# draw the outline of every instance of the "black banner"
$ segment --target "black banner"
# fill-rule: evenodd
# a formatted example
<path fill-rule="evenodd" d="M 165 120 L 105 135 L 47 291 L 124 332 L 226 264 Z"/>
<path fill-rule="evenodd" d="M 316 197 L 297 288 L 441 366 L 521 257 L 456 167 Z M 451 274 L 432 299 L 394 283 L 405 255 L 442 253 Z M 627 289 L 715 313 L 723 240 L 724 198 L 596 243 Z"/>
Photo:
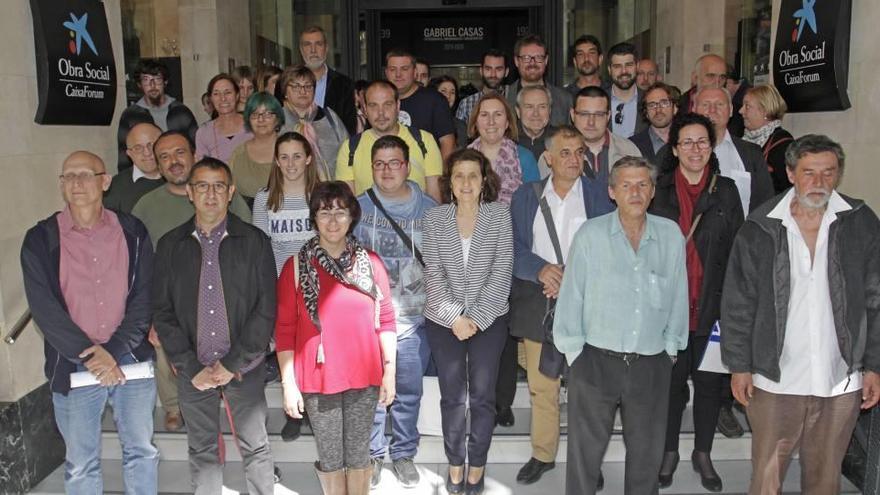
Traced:
<path fill-rule="evenodd" d="M 30 0 L 33 15 L 39 104 L 34 121 L 39 124 L 70 125 L 110 125 L 116 104 L 117 76 L 110 35 L 103 3 L 98 0 Z"/>
<path fill-rule="evenodd" d="M 851 0 L 781 0 L 773 59 L 773 81 L 788 105 L 788 112 L 807 112 L 844 110 L 851 106 L 847 93 L 851 15 Z"/>
<path fill-rule="evenodd" d="M 491 48 L 496 48 L 509 53 L 517 39 L 529 33 L 529 17 L 527 8 L 518 10 L 466 12 L 391 12 L 382 14 L 380 33 L 382 56 L 393 48 L 406 48 L 416 56 L 426 58 L 432 65 L 441 66 L 479 65 L 482 53 Z"/>

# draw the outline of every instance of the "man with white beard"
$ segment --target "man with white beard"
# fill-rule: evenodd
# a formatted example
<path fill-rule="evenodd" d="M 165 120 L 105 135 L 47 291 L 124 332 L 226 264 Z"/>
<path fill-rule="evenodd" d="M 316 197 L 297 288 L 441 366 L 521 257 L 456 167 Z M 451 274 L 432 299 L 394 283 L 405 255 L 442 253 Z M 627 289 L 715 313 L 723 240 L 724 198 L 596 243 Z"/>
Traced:
<path fill-rule="evenodd" d="M 349 134 L 357 134 L 357 114 L 354 101 L 354 83 L 349 77 L 330 68 L 326 63 L 328 44 L 324 30 L 318 26 L 310 26 L 301 33 L 299 43 L 300 52 L 304 65 L 314 73 L 316 81 L 315 94 L 315 104 L 324 108 L 329 107 L 341 118 Z M 283 102 L 283 97 L 278 99 Z"/>

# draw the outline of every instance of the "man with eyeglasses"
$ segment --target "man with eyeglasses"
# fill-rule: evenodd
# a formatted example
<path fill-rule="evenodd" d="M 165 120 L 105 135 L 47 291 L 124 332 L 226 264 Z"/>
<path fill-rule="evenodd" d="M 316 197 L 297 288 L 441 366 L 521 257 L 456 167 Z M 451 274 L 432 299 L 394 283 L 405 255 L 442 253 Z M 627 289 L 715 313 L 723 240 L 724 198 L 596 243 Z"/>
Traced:
<path fill-rule="evenodd" d="M 55 421 L 65 443 L 65 492 L 70 493 L 103 493 L 101 466 L 101 418 L 108 401 L 114 410 L 113 417 L 123 449 L 123 477 L 126 493 L 139 494 L 156 493 L 159 455 L 152 442 L 156 386 L 153 378 L 127 380 L 120 366 L 153 360 L 153 350 L 146 337 L 150 322 L 150 282 L 153 265 L 153 251 L 143 224 L 131 215 L 102 208 L 102 192 L 111 185 L 103 161 L 91 152 L 77 151 L 68 156 L 61 167 L 60 184 L 65 207 L 27 231 L 21 250 L 21 264 L 27 301 L 35 322 L 43 333 L 46 363 L 45 372 L 50 384 Z M 89 374 L 95 384 L 80 386 L 71 383 L 72 373 Z"/>
<path fill-rule="evenodd" d="M 678 103 L 678 113 L 698 112 L 695 99 L 697 94 L 705 88 L 725 88 L 728 78 L 728 68 L 725 59 L 715 54 L 705 54 L 698 58 L 691 76 L 691 88 L 683 93 Z M 734 137 L 742 138 L 744 131 L 744 125 L 742 117 L 739 113 L 741 102 L 733 108 L 733 116 L 728 121 L 727 128 Z"/>
<path fill-rule="evenodd" d="M 223 468 L 218 440 L 221 416 L 228 415 L 234 422 L 233 429 L 243 461 L 248 493 L 266 495 L 274 492 L 273 460 L 265 424 L 267 409 L 264 387 L 266 368 L 263 363 L 270 338 L 274 332 L 276 305 L 276 268 L 270 239 L 260 230 L 228 211 L 235 192 L 232 173 L 226 163 L 207 156 L 195 164 L 184 187 L 196 214 L 162 237 L 157 246 L 153 285 L 153 322 L 164 350 L 176 369 L 180 406 L 186 420 L 190 470 L 194 492 L 198 494 L 219 494 L 223 488 Z"/>
<path fill-rule="evenodd" d="M 628 139 L 610 132 L 608 126 L 611 116 L 610 97 L 604 89 L 596 86 L 590 86 L 580 90 L 570 111 L 570 118 L 583 137 L 586 145 L 584 156 L 585 161 L 584 174 L 586 180 L 593 182 L 597 191 L 607 191 L 610 166 L 625 156 L 641 157 L 639 149 Z M 597 194 L 597 203 L 594 207 L 608 212 L 615 207 L 608 194 Z"/>
<path fill-rule="evenodd" d="M 113 177 L 109 189 L 104 194 L 103 204 L 106 208 L 129 213 L 142 196 L 161 186 L 164 182 L 153 154 L 153 144 L 162 132 L 158 127 L 150 123 L 140 123 L 132 127 L 126 138 L 126 153 L 134 165 L 130 170 L 121 170 Z"/>
<path fill-rule="evenodd" d="M 369 84 L 365 91 L 365 99 L 366 113 L 370 128 L 359 134 L 354 135 L 340 145 L 335 172 L 335 178 L 346 182 L 358 196 L 374 185 L 371 154 L 373 144 L 381 137 L 391 135 L 400 137 L 409 147 L 409 179 L 416 183 L 431 197 L 437 202 L 441 201 L 439 179 L 442 172 L 442 159 L 437 143 L 428 131 L 409 127 L 400 123 L 398 116 L 400 109 L 397 86 L 385 80 L 377 80 Z"/>
<path fill-rule="evenodd" d="M 328 47 L 328 43 L 325 30 L 316 24 L 303 30 L 299 40 L 299 49 L 305 66 L 313 72 L 316 82 L 314 94 L 314 103 L 320 107 L 332 109 L 340 118 L 349 134 L 357 133 L 357 115 L 353 97 L 354 93 L 354 83 L 349 77 L 329 67 L 326 62 Z M 285 88 L 281 88 L 280 93 L 276 90 L 276 97 L 283 102 Z"/>
<path fill-rule="evenodd" d="M 643 157 L 656 165 L 661 165 L 657 159 L 657 152 L 667 143 L 672 120 L 677 112 L 677 106 L 674 100 L 671 88 L 663 82 L 655 82 L 645 91 L 642 106 L 642 111 L 650 126 L 629 138 L 638 147 Z"/>
<path fill-rule="evenodd" d="M 618 43 L 610 48 L 608 55 L 609 60 L 608 71 L 612 84 L 610 88 L 611 106 L 613 113 L 611 121 L 611 131 L 620 136 L 627 138 L 649 126 L 639 111 L 639 104 L 644 95 L 635 85 L 636 81 L 636 51 L 634 45 L 627 43 Z"/>
<path fill-rule="evenodd" d="M 456 118 L 466 123 L 469 121 L 470 115 L 477 102 L 486 94 L 499 91 L 503 92 L 506 88 L 503 84 L 504 79 L 508 76 L 509 70 L 507 60 L 507 56 L 499 50 L 495 49 L 490 49 L 484 53 L 481 59 L 480 74 L 482 85 L 481 91 L 462 99 L 459 103 L 456 113 Z"/>
<path fill-rule="evenodd" d="M 164 181 L 164 186 L 157 188 L 141 197 L 132 209 L 132 214 L 143 222 L 149 232 L 154 248 L 162 236 L 193 216 L 193 206 L 187 195 L 186 186 L 194 160 L 194 147 L 186 134 L 176 131 L 168 131 L 155 138 L 153 146 L 153 153 Z M 156 348 L 157 357 L 155 370 L 157 382 L 158 394 L 165 412 L 164 426 L 167 431 L 176 431 L 182 427 L 183 422 L 178 403 L 178 391 L 174 372 L 154 329 L 150 329 L 149 338 Z M 245 221 L 250 222 L 251 213 L 243 199 L 237 194 L 233 195 L 232 211 Z"/>
<path fill-rule="evenodd" d="M 117 170 L 121 171 L 132 166 L 132 162 L 127 152 L 128 148 L 126 140 L 127 135 L 134 126 L 139 123 L 152 123 L 163 131 L 174 130 L 184 132 L 194 141 L 198 124 L 192 112 L 181 102 L 165 93 L 169 78 L 169 72 L 167 66 L 160 62 L 155 60 L 144 59 L 139 62 L 132 75 L 133 78 L 143 95 L 139 100 L 124 110 L 120 118 L 117 136 L 118 140 L 118 163 Z"/>
<path fill-rule="evenodd" d="M 563 89 L 545 82 L 544 78 L 549 62 L 546 45 L 539 35 L 529 35 L 517 40 L 514 46 L 514 61 L 520 76 L 519 80 L 507 86 L 505 90 L 505 95 L 511 107 L 515 107 L 517 96 L 522 88 L 530 86 L 546 86 L 550 92 L 552 97 L 552 103 L 550 117 L 550 124 L 556 126 L 568 123 L 568 112 L 571 106 L 571 95 Z"/>
<path fill-rule="evenodd" d="M 589 86 L 595 86 L 606 87 L 606 83 L 602 80 L 600 71 L 603 61 L 603 53 L 600 41 L 593 35 L 587 34 L 579 37 L 573 44 L 570 50 L 573 65 L 578 73 L 577 78 L 564 88 L 573 98 L 582 89 Z"/>
<path fill-rule="evenodd" d="M 386 417 L 389 413 L 383 405 L 378 404 L 373 425 L 370 446 L 373 469 L 371 483 L 374 488 L 380 483 L 385 454 L 390 454 L 392 470 L 401 486 L 411 488 L 419 485 L 420 475 L 413 462 L 418 450 L 419 436 L 417 425 L 422 394 L 422 380 L 430 361 L 431 353 L 425 333 L 423 312 L 425 301 L 423 270 L 420 251 L 422 236 L 422 219 L 426 211 L 437 205 L 415 182 L 408 180 L 410 147 L 399 136 L 388 135 L 378 138 L 371 148 L 373 186 L 358 198 L 361 208 L 361 218 L 353 233 L 364 246 L 379 255 L 387 268 L 397 328 L 396 395 L 390 409 L 392 433 L 390 443 L 385 435 Z"/>

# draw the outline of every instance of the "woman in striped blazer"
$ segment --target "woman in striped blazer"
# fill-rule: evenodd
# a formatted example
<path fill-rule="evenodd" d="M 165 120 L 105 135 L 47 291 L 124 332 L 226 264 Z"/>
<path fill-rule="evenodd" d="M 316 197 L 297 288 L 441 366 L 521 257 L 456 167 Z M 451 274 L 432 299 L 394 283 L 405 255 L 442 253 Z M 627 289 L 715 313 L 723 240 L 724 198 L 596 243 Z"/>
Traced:
<path fill-rule="evenodd" d="M 450 466 L 446 484 L 448 493 L 462 493 L 466 489 L 468 495 L 482 493 L 486 460 L 495 424 L 495 389 L 500 358 L 507 336 L 508 297 L 512 278 L 513 245 L 510 213 L 506 205 L 496 201 L 500 187 L 498 178 L 486 157 L 474 149 L 462 149 L 450 155 L 441 183 L 444 198 L 448 203 L 429 210 L 424 219 L 423 242 L 427 301 L 425 309 L 428 339 L 438 368 L 445 449 Z M 471 420 L 470 439 L 466 442 L 466 399 L 469 399 Z M 470 467 L 465 480 L 464 464 L 467 457 Z"/>

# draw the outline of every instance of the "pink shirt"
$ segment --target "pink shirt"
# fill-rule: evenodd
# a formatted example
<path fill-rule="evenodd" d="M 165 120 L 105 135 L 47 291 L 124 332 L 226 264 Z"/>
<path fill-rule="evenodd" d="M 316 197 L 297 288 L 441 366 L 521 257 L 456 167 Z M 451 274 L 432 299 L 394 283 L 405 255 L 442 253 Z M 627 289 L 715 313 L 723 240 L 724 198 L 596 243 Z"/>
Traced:
<path fill-rule="evenodd" d="M 369 252 L 374 279 L 384 297 L 380 302 L 379 327 L 375 328 L 375 308 L 373 299 L 353 288 L 342 284 L 320 267 L 317 268 L 321 288 L 318 301 L 318 314 L 322 328 L 325 363 L 317 364 L 317 347 L 322 340 L 308 314 L 301 290 L 294 279 L 294 265 L 298 258 L 293 255 L 285 264 L 277 284 L 276 351 L 294 350 L 294 366 L 297 383 L 302 393 L 333 394 L 349 390 L 381 385 L 384 366 L 379 337 L 380 332 L 396 332 L 395 318 L 388 278 L 383 262 L 375 253 Z"/>
<path fill-rule="evenodd" d="M 102 344 L 108 341 L 123 319 L 128 291 L 128 246 L 116 214 L 108 209 L 103 209 L 99 221 L 90 229 L 81 229 L 75 225 L 68 207 L 57 215 L 60 247 L 60 286 L 71 318 L 95 344 Z"/>

